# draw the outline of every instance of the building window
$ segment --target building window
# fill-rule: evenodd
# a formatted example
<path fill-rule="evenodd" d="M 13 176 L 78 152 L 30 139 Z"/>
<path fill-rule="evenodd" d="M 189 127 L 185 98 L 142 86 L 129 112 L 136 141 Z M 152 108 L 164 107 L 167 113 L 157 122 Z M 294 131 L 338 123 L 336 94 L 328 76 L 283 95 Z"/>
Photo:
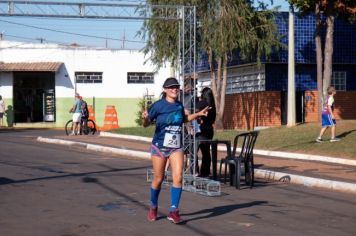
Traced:
<path fill-rule="evenodd" d="M 346 72 L 344 71 L 334 71 L 332 75 L 331 85 L 337 90 L 340 91 L 346 91 Z"/>
<path fill-rule="evenodd" d="M 153 84 L 154 82 L 154 73 L 146 72 L 128 72 L 127 75 L 127 83 L 142 84 Z"/>
<path fill-rule="evenodd" d="M 247 92 L 265 91 L 265 74 L 263 73 L 255 73 L 251 74 L 239 75 L 234 75 L 228 76 L 227 86 L 226 90 L 226 94 L 242 93 Z"/>
<path fill-rule="evenodd" d="M 102 77 L 103 73 L 101 72 L 75 72 L 76 83 L 102 83 Z"/>

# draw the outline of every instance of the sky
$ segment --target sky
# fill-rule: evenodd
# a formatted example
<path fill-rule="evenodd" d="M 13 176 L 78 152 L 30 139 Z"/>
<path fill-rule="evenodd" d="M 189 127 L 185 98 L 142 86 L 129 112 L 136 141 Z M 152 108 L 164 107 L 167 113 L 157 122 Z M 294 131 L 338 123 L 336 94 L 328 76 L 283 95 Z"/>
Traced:
<path fill-rule="evenodd" d="M 8 17 L 0 17 L 0 32 L 4 40 L 39 43 L 53 43 L 67 45 L 75 43 L 84 46 L 117 49 L 140 49 L 144 47 L 145 42 L 137 33 L 142 25 L 143 21 L 130 19 L 131 20 L 121 19 L 111 20 L 77 19 L 58 18 L 46 17 L 19 17 L 12 16 Z M 145 2 L 142 0 L 57 0 L 45 0 L 48 2 L 75 2 L 98 3 L 139 4 Z M 288 11 L 288 4 L 287 0 L 274 0 L 272 6 L 281 6 L 280 11 Z"/>

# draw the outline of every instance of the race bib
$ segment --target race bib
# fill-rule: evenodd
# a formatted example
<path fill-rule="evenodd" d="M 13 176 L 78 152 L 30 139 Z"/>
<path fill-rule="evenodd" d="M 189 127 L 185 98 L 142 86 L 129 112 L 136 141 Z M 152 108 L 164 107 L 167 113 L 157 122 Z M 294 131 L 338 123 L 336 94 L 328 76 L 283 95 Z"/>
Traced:
<path fill-rule="evenodd" d="M 164 139 L 163 146 L 165 147 L 174 148 L 178 148 L 182 147 L 180 145 L 180 134 L 176 134 L 166 133 Z"/>

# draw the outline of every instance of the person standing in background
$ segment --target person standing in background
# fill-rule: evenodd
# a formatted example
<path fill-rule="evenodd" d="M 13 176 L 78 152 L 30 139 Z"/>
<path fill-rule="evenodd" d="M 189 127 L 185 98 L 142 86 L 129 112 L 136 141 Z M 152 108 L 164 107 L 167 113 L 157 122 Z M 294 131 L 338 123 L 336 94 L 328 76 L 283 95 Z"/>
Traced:
<path fill-rule="evenodd" d="M 216 109 L 213 92 L 209 87 L 205 87 L 202 91 L 199 101 L 196 107 L 197 113 L 206 107 L 210 107 L 210 109 L 207 116 L 203 116 L 198 119 L 199 127 L 199 131 L 196 135 L 196 139 L 201 140 L 211 140 L 214 135 L 214 125 L 216 117 Z M 210 144 L 206 143 L 202 143 L 204 144 L 200 144 L 198 148 L 201 150 L 202 155 L 202 159 L 200 171 L 199 177 L 208 177 L 210 174 L 211 157 L 210 150 Z"/>
<path fill-rule="evenodd" d="M 71 135 L 79 135 L 80 133 L 80 125 L 81 121 L 82 111 L 81 101 L 82 97 L 77 93 L 75 96 L 75 102 L 72 108 L 71 108 L 69 112 L 72 113 L 73 113 L 72 119 L 73 121 L 73 129 Z"/>

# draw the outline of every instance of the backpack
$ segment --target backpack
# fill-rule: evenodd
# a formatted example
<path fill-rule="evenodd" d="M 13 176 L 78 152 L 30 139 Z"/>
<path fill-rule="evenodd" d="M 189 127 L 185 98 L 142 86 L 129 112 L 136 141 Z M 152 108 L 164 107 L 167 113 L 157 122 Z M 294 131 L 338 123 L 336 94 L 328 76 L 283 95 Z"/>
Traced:
<path fill-rule="evenodd" d="M 82 100 L 81 105 L 81 114 L 82 118 L 88 119 L 87 118 L 89 117 L 89 113 L 88 108 L 86 101 Z"/>

